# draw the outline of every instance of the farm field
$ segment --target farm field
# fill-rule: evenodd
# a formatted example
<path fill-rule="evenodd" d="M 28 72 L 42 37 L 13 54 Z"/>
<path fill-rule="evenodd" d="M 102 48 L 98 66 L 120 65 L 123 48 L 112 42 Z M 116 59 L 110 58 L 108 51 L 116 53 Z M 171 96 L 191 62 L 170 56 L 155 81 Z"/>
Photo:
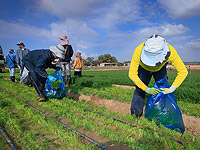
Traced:
<path fill-rule="evenodd" d="M 0 106 L 1 112 L 0 127 L 4 129 L 13 142 L 17 149 L 102 149 L 90 141 L 87 140 L 59 124 L 56 120 L 65 124 L 71 128 L 102 144 L 104 149 L 199 149 L 200 145 L 200 138 L 194 134 L 188 133 L 181 134 L 177 132 L 169 130 L 145 119 L 138 119 L 132 116 L 128 113 L 124 114 L 121 112 L 117 113 L 106 107 L 104 107 L 87 103 L 87 100 L 78 101 L 65 97 L 62 99 L 51 99 L 47 102 L 39 104 L 35 97 L 36 93 L 33 87 L 29 87 L 18 83 L 14 83 L 8 80 L 9 76 L 8 70 L 4 70 L 5 73 L 0 74 L 0 95 L 1 99 Z M 107 101 L 111 100 L 116 104 L 127 104 L 124 106 L 130 106 L 134 89 L 128 89 L 112 86 L 114 84 L 134 86 L 134 84 L 128 77 L 128 71 L 83 71 L 83 78 L 74 78 L 72 74 L 72 86 L 66 88 L 67 90 L 79 96 L 83 95 L 97 97 L 108 100 Z M 188 76 L 182 85 L 175 92 L 178 101 L 178 105 L 184 115 L 190 116 L 198 120 L 200 115 L 200 103 L 199 99 L 200 91 L 200 72 L 191 72 L 192 79 Z M 170 70 L 168 75 L 170 84 L 172 83 L 176 75 L 176 73 Z M 1 149 L 7 149 L 8 146 L 1 134 Z M 32 106 L 49 116 L 45 116 L 39 112 L 30 108 L 28 105 Z M 153 86 L 154 82 L 152 79 L 149 85 Z M 53 74 L 53 70 L 48 70 L 49 74 Z M 19 72 L 17 78 L 19 81 Z M 196 127 L 200 126 L 198 123 Z M 126 108 L 128 111 L 130 108 Z"/>

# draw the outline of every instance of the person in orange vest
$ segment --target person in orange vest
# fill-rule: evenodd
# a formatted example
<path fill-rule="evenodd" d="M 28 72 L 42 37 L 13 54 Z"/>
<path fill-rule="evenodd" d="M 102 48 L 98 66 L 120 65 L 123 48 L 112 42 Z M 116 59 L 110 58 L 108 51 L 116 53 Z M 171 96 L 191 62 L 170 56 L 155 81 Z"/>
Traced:
<path fill-rule="evenodd" d="M 74 76 L 78 76 L 81 77 L 82 75 L 83 60 L 81 56 L 81 53 L 80 52 L 76 52 L 74 55 L 76 56 L 74 63 L 73 67 L 74 65 Z"/>
<path fill-rule="evenodd" d="M 186 77 L 188 73 L 188 72 L 183 62 L 177 53 L 177 51 L 169 44 L 167 42 L 164 38 L 158 35 L 154 34 L 148 39 L 136 47 L 136 48 L 132 57 L 132 59 L 129 71 L 129 76 L 132 81 L 136 84 L 136 89 L 133 96 L 131 107 L 131 115 L 135 114 L 136 117 L 140 117 L 142 115 L 143 111 L 144 97 L 145 99 L 145 93 L 154 95 L 160 92 L 163 92 L 164 94 L 168 94 L 173 92 L 179 87 Z M 159 90 L 153 87 L 148 87 L 148 85 L 152 76 L 154 77 L 155 81 L 157 81 L 167 77 L 167 71 L 166 67 L 169 61 L 170 61 L 177 71 L 177 76 L 170 88 L 165 88 L 161 89 L 162 91 Z"/>

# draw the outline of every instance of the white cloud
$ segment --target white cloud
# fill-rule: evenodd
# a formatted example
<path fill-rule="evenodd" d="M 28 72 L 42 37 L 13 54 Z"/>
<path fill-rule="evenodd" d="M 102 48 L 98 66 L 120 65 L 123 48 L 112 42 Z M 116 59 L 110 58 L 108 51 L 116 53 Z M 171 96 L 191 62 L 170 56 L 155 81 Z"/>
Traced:
<path fill-rule="evenodd" d="M 80 52 L 81 53 L 81 57 L 84 59 L 87 59 L 88 57 L 85 52 L 81 51 L 82 50 L 78 50 L 75 52 Z"/>
<path fill-rule="evenodd" d="M 163 9 L 167 11 L 167 12 L 170 16 L 171 17 L 175 19 L 178 18 L 186 18 L 198 15 L 200 15 L 200 0 L 166 0 L 168 1 L 164 0 L 158 0 L 158 1 Z"/>
<path fill-rule="evenodd" d="M 176 25 L 168 24 L 164 24 L 166 25 L 157 26 L 149 27 L 142 29 L 137 33 L 140 35 L 151 35 L 155 33 L 160 35 L 163 36 L 171 36 L 180 35 L 185 33 L 190 30 L 188 27 L 184 27 L 182 24 Z"/>
<path fill-rule="evenodd" d="M 183 61 L 188 62 L 192 62 L 196 61 L 200 62 L 200 39 L 194 39 L 186 43 L 183 43 L 179 45 L 174 45 L 175 48 Z"/>
<path fill-rule="evenodd" d="M 84 16 L 90 13 L 92 8 L 96 7 L 99 4 L 104 2 L 105 0 L 72 0 L 41 0 L 37 2 L 43 10 L 44 8 L 46 11 L 59 17 L 65 17 L 63 18 L 70 17 L 79 17 Z"/>
<path fill-rule="evenodd" d="M 187 43 L 187 47 L 192 48 L 190 49 L 195 49 L 199 51 L 200 51 L 200 37 L 199 39 L 191 40 L 191 41 Z M 200 56 L 200 55 L 199 54 L 199 56 Z"/>
<path fill-rule="evenodd" d="M 176 42 L 181 42 L 181 44 L 184 40 L 185 41 L 189 39 L 192 39 L 194 37 L 192 36 L 176 36 L 171 38 L 167 41 L 169 42 L 178 43 Z"/>
<path fill-rule="evenodd" d="M 83 59 L 87 59 L 89 57 L 93 57 L 94 59 L 98 59 L 96 58 L 100 55 L 96 54 L 92 54 L 94 53 L 88 54 L 86 54 L 86 52 L 79 50 L 75 51 L 78 52 L 80 52 Z"/>
<path fill-rule="evenodd" d="M 125 0 L 127 1 L 122 0 L 118 0 L 112 1 L 110 0 L 105 7 L 101 8 L 100 7 L 96 13 L 97 17 L 96 16 L 92 18 L 87 22 L 89 22 L 94 26 L 102 28 L 110 29 L 115 29 L 116 27 L 116 25 L 126 24 L 132 22 L 138 22 L 142 23 L 143 22 L 147 23 L 148 21 L 147 22 L 144 18 L 140 17 L 141 12 L 140 11 L 141 7 L 140 4 L 141 4 L 139 0 Z"/>
<path fill-rule="evenodd" d="M 89 48 L 85 45 L 79 44 L 76 46 L 80 49 L 87 49 Z"/>
<path fill-rule="evenodd" d="M 94 53 L 91 54 L 87 57 L 93 57 L 94 59 L 98 59 L 96 58 L 100 55 L 96 54 L 92 54 Z"/>
<path fill-rule="evenodd" d="M 50 30 L 38 28 L 37 27 L 26 24 L 13 22 L 9 22 L 1 20 L 0 21 L 0 27 L 1 25 L 0 32 L 0 37 L 18 38 L 21 37 L 28 36 L 45 38 L 47 40 L 54 41 L 54 42 L 58 41 L 58 37 L 62 35 L 67 35 L 70 41 L 72 40 L 74 43 L 75 44 L 79 42 L 79 41 L 90 40 L 98 39 L 98 33 L 88 26 L 87 23 L 79 20 L 72 20 L 70 19 L 63 22 L 59 22 L 51 23 L 50 26 Z"/>
<path fill-rule="evenodd" d="M 40 33 L 44 31 L 44 30 L 41 29 L 34 26 L 28 25 L 29 24 L 20 23 L 10 22 L 2 20 L 0 20 L 0 37 L 6 38 L 10 38 L 23 37 L 28 35 L 31 36 L 40 36 Z"/>
<path fill-rule="evenodd" d="M 83 21 L 74 19 L 67 19 L 63 22 L 59 22 L 53 23 L 50 25 L 51 29 L 50 33 L 51 32 L 52 34 L 50 35 L 56 35 L 57 37 L 61 35 L 65 34 L 67 35 L 69 39 L 73 39 L 73 37 L 77 37 L 75 38 L 79 40 L 85 39 L 89 39 L 91 40 L 97 38 L 98 38 L 98 33 L 90 27 L 89 27 L 87 23 Z"/>

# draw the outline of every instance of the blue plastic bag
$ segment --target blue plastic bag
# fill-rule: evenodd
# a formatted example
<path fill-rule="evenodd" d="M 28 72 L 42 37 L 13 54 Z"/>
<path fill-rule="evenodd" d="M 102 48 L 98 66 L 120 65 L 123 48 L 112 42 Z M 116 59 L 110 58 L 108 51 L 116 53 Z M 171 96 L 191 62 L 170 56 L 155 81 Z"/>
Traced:
<path fill-rule="evenodd" d="M 164 94 L 165 93 L 161 92 L 155 95 L 150 95 L 147 100 L 145 111 L 145 118 L 146 118 L 152 121 L 153 119 L 158 125 L 159 123 L 163 124 L 163 126 L 179 132 L 184 133 L 185 129 L 183 121 L 181 112 L 177 104 L 177 100 L 174 93 L 172 93 L 164 95 Z M 154 88 L 160 89 L 161 88 L 169 88 L 170 86 L 166 78 L 165 78 L 158 81 L 154 84 Z"/>
<path fill-rule="evenodd" d="M 51 88 L 51 82 L 48 78 L 46 81 L 46 85 L 44 91 L 45 96 L 48 98 L 62 98 L 66 96 L 66 90 L 63 80 L 61 73 L 61 70 L 57 71 L 56 69 L 54 73 L 52 76 L 54 76 L 57 80 L 61 80 L 61 83 L 59 83 L 59 87 L 57 89 L 55 88 Z"/>

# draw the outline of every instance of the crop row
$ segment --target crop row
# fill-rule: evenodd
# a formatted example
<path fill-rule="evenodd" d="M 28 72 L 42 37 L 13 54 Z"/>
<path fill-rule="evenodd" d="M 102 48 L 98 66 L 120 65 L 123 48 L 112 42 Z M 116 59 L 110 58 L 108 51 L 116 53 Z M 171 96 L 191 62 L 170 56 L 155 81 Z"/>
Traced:
<path fill-rule="evenodd" d="M 83 71 L 84 74 L 82 78 L 78 78 L 75 83 L 69 87 L 67 87 L 67 90 L 69 90 L 75 93 L 77 93 L 87 95 L 94 95 L 102 98 L 111 99 L 123 102 L 131 103 L 133 94 L 134 93 L 134 89 L 130 90 L 131 89 L 124 89 L 117 87 L 112 86 L 111 84 L 107 84 L 107 80 L 108 81 L 105 77 L 106 76 L 112 75 L 114 73 L 118 74 L 117 75 L 117 76 L 121 75 L 125 79 L 126 79 L 127 71 L 96 71 L 97 72 L 91 71 Z M 200 92 L 200 88 L 197 87 L 199 86 L 192 87 L 195 83 L 191 81 L 191 80 L 193 80 L 188 77 L 187 78 L 183 83 L 183 85 L 175 91 L 176 96 L 178 100 L 178 105 L 181 110 L 184 114 L 196 116 L 200 116 L 200 96 L 199 98 Z M 195 80 L 198 81 L 200 73 L 199 72 L 195 72 L 192 74 Z M 170 78 L 169 79 L 171 83 L 174 77 L 175 79 L 176 74 L 174 72 L 170 72 L 172 73 L 169 73 Z M 0 73 L 0 78 L 9 78 L 9 73 Z M 16 77 L 19 81 L 19 76 L 17 72 Z M 147 93 L 146 95 L 145 102 L 146 102 L 148 95 Z M 49 73 L 53 73 L 53 70 L 49 70 Z M 116 79 L 115 75 L 112 80 Z M 4 70 L 4 72 L 8 72 L 8 70 Z M 200 84 L 200 82 L 195 82 L 198 84 Z M 94 77 L 95 80 L 91 81 Z M 96 74 L 93 77 L 92 74 Z M 105 83 L 104 81 L 103 79 L 105 79 Z M 95 82 L 95 86 L 93 85 Z M 73 75 L 72 78 L 74 78 Z M 190 85 L 187 84 L 190 83 Z M 116 82 L 111 82 L 114 83 Z"/>
<path fill-rule="evenodd" d="M 69 125 L 77 130 L 80 130 L 86 134 L 95 136 L 108 143 L 121 144 L 126 145 L 132 148 L 146 149 L 151 148 L 158 149 L 162 148 L 166 149 L 171 148 L 175 149 L 186 148 L 192 148 L 196 149 L 199 145 L 199 139 L 186 134 L 180 135 L 182 134 L 167 129 L 161 126 L 161 127 L 156 126 L 156 124 L 148 121 L 146 119 L 142 120 L 137 119 L 129 115 L 124 116 L 111 112 L 104 108 L 96 107 L 85 104 L 81 102 L 74 101 L 65 97 L 61 101 L 54 99 L 49 100 L 47 103 L 37 103 L 34 97 L 35 95 L 34 88 L 25 86 L 18 84 L 8 82 L 10 81 L 0 80 L 4 85 L 4 90 L 6 90 L 15 97 L 20 97 L 22 103 L 25 101 L 33 102 L 39 109 L 50 114 L 53 114 L 54 117 L 65 121 Z M 142 128 L 134 128 L 128 124 L 124 124 L 119 122 L 113 121 L 113 119 L 102 116 L 87 110 L 91 110 L 99 112 L 107 115 L 113 117 L 123 120 Z M 163 135 L 182 140 L 184 144 L 182 145 L 167 138 L 163 138 L 158 135 Z M 0 88 L 3 88 L 1 83 Z M 149 143 L 153 144 L 148 146 Z M 187 141 L 188 143 L 184 142 Z"/>
<path fill-rule="evenodd" d="M 0 101 L 1 107 L 1 117 L 0 124 L 3 129 L 11 136 L 11 138 L 15 143 L 17 149 L 55 149 L 57 148 L 66 149 L 65 147 L 76 149 L 93 149 L 94 145 L 83 143 L 80 141 L 79 137 L 75 135 L 75 134 L 64 129 L 60 126 L 59 126 L 54 122 L 50 120 L 48 120 L 43 116 L 30 109 L 31 108 L 24 107 L 23 101 L 21 99 L 14 97 L 8 93 L 4 92 L 1 91 L 0 95 L 1 99 L 1 103 Z"/>
<path fill-rule="evenodd" d="M 81 78 L 75 78 L 73 75 L 73 70 L 72 73 L 72 87 L 69 87 L 69 89 L 74 91 L 77 92 L 85 91 L 95 93 L 92 91 L 103 91 L 101 92 L 94 92 L 101 97 L 105 97 L 109 99 L 111 98 L 114 99 L 122 101 L 126 101 L 130 103 L 134 90 L 125 90 L 113 89 L 112 84 L 129 85 L 133 86 L 134 85 L 135 85 L 130 79 L 128 76 L 128 71 L 83 71 L 83 77 Z M 189 74 L 187 77 L 180 87 L 175 91 L 175 95 L 176 95 L 178 101 L 185 102 L 193 104 L 200 104 L 200 72 L 191 72 L 191 78 Z M 168 71 L 168 80 L 171 85 L 176 77 L 176 72 L 172 71 Z M 3 71 L 8 73 L 2 73 L 1 72 L 0 77 L 5 77 L 9 78 L 9 75 L 8 70 L 3 70 Z M 153 78 L 152 78 L 150 82 L 149 86 L 153 86 L 155 82 Z M 54 70 L 48 70 L 48 73 L 53 74 Z M 19 75 L 17 72 L 16 78 L 19 79 Z M 118 95 L 116 96 L 117 91 Z M 108 88 L 108 90 L 106 89 L 104 88 Z"/>

